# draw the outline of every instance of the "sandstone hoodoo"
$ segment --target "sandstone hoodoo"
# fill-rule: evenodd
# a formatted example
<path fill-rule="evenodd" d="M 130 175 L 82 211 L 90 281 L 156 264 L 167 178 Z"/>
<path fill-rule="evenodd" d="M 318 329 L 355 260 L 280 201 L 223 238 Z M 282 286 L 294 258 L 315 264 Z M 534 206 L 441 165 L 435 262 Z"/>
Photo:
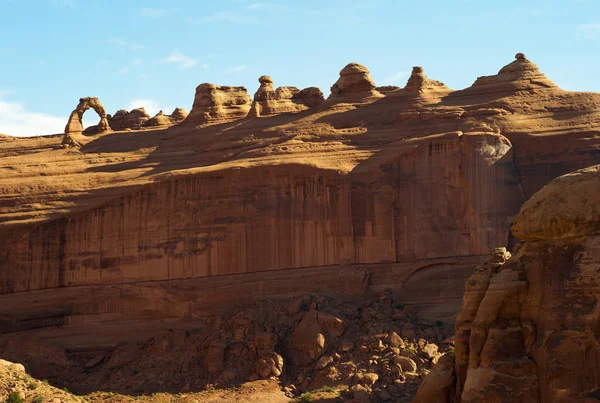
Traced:
<path fill-rule="evenodd" d="M 254 117 L 301 111 L 319 105 L 323 99 L 323 95 L 318 88 L 312 87 L 301 92 L 298 88 L 291 86 L 279 87 L 275 90 L 271 77 L 262 75 L 259 79 L 260 86 L 255 94 L 249 116 Z"/>
<path fill-rule="evenodd" d="M 277 87 L 263 76 L 253 101 L 244 87 L 198 85 L 190 114 L 180 110 L 150 118 L 142 108 L 105 117 L 113 131 L 77 132 L 78 112 L 64 138 L 78 148 L 61 147 L 61 135 L 28 138 L 0 137 L 0 352 L 2 358 L 21 363 L 33 374 L 63 387 L 133 393 L 199 391 L 247 382 L 279 383 L 290 398 L 332 386 L 346 399 L 401 402 L 413 400 L 420 382 L 430 372 L 417 397 L 421 401 L 475 402 L 487 395 L 498 401 L 576 401 L 598 387 L 596 289 L 599 171 L 600 158 L 600 94 L 565 91 L 555 86 L 522 54 L 514 62 L 466 89 L 453 91 L 415 68 L 405 88 L 377 88 L 365 67 L 354 63 L 344 67 L 328 101 L 318 88 Z M 90 98 L 77 108 L 94 107 L 105 112 Z"/>
<path fill-rule="evenodd" d="M 210 122 L 217 122 L 230 119 L 237 119 L 246 117 L 251 107 L 251 100 L 245 87 L 218 86 L 208 83 L 204 83 L 197 87 L 192 109 L 183 122 L 187 124 L 198 125 Z"/>
<path fill-rule="evenodd" d="M 451 91 L 450 89 L 441 82 L 436 80 L 432 80 L 427 77 L 424 72 L 423 68 L 419 66 L 415 66 L 412 70 L 411 76 L 410 76 L 404 89 L 409 92 L 414 93 L 420 94 L 428 92 L 434 92 L 438 91 L 446 94 Z"/>
<path fill-rule="evenodd" d="M 381 94 L 375 90 L 376 87 L 374 82 L 370 75 L 368 68 L 358 63 L 348 63 L 340 72 L 340 78 L 335 82 L 331 88 L 331 94 L 329 99 L 348 98 L 360 99 L 381 96 Z"/>

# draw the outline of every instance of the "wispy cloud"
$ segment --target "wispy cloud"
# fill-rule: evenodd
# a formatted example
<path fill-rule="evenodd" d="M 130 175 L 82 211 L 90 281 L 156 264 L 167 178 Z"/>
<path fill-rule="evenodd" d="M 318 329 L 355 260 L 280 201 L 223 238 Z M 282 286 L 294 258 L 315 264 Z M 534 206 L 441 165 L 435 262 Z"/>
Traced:
<path fill-rule="evenodd" d="M 176 48 L 168 57 L 164 59 L 164 62 L 171 64 L 179 65 L 179 68 L 185 69 L 190 68 L 196 65 L 197 61 L 187 56 L 178 50 Z"/>
<path fill-rule="evenodd" d="M 4 98 L 9 95 L 13 93 L 14 93 L 14 91 L 10 89 L 6 88 L 0 88 L 0 99 Z"/>
<path fill-rule="evenodd" d="M 255 17 L 249 16 L 240 15 L 230 11 L 219 11 L 207 16 L 200 19 L 205 22 L 220 22 L 243 23 L 257 23 L 261 21 Z"/>
<path fill-rule="evenodd" d="M 127 109 L 130 110 L 138 108 L 143 107 L 150 116 L 154 116 L 161 110 L 166 114 L 170 114 L 174 109 L 172 106 L 163 104 L 152 99 L 147 99 L 141 98 L 143 99 L 134 99 L 127 105 Z"/>
<path fill-rule="evenodd" d="M 381 80 L 382 85 L 388 85 L 395 84 L 403 80 L 408 76 L 408 72 L 404 71 L 399 71 Z"/>
<path fill-rule="evenodd" d="M 588 23 L 577 26 L 576 29 L 578 35 L 590 39 L 600 39 L 600 22 L 596 22 L 592 23 Z"/>
<path fill-rule="evenodd" d="M 46 114 L 29 111 L 23 104 L 15 102 L 8 102 L 0 99 L 0 133 L 16 136 L 30 136 L 46 134 L 54 134 L 63 133 L 67 118 L 63 117 L 59 117 Z"/>
<path fill-rule="evenodd" d="M 225 73 L 230 74 L 228 73 L 233 73 L 245 70 L 246 68 L 247 70 L 247 65 L 236 65 L 238 66 L 233 66 L 226 69 L 225 72 Z"/>
<path fill-rule="evenodd" d="M 143 60 L 142 59 L 134 58 L 136 59 L 132 59 L 130 63 L 120 69 L 119 68 L 119 73 L 122 74 L 126 74 L 136 67 L 137 67 L 143 64 Z"/>
<path fill-rule="evenodd" d="M 157 18 L 162 16 L 166 13 L 166 9 L 156 8 L 141 8 L 137 10 L 142 17 L 151 18 Z"/>
<path fill-rule="evenodd" d="M 252 3 L 247 6 L 248 9 L 252 10 L 272 12 L 288 12 L 293 10 L 289 6 L 271 3 Z"/>
<path fill-rule="evenodd" d="M 145 46 L 139 43 L 132 41 L 127 40 L 120 38 L 112 38 L 107 41 L 110 43 L 119 46 L 122 50 L 126 50 L 131 51 L 143 49 L 145 48 Z"/>

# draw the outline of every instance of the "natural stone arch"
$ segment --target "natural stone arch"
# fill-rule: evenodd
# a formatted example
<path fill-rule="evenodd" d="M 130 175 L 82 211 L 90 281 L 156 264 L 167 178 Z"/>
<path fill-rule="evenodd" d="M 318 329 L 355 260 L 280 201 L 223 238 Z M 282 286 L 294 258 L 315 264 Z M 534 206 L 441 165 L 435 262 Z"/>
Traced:
<path fill-rule="evenodd" d="M 100 121 L 97 127 L 99 132 L 107 131 L 111 130 L 107 119 L 107 115 L 104 107 L 96 97 L 88 97 L 84 98 L 81 98 L 77 106 L 70 116 L 67 124 L 65 128 L 65 135 L 75 134 L 79 134 L 83 132 L 82 116 L 88 109 L 92 108 L 100 116 Z"/>

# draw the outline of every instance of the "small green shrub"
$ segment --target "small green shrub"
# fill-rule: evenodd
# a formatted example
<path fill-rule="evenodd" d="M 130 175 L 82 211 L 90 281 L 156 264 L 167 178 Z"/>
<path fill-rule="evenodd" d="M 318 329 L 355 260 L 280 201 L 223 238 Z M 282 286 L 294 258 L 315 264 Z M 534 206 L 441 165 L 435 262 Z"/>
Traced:
<path fill-rule="evenodd" d="M 37 389 L 38 385 L 37 382 L 33 381 L 30 381 L 28 384 L 28 388 L 29 390 L 33 390 Z"/>
<path fill-rule="evenodd" d="M 6 398 L 6 403 L 23 403 L 24 401 L 24 400 L 20 395 L 17 391 L 10 393 L 7 399 Z"/>
<path fill-rule="evenodd" d="M 300 402 L 302 402 L 304 403 L 312 401 L 312 395 L 310 392 L 306 392 L 300 396 Z"/>
<path fill-rule="evenodd" d="M 42 383 L 45 385 L 48 385 L 49 383 L 47 379 L 43 379 Z"/>
<path fill-rule="evenodd" d="M 44 398 L 42 396 L 38 395 L 36 396 L 32 399 L 32 403 L 42 403 L 44 402 Z"/>

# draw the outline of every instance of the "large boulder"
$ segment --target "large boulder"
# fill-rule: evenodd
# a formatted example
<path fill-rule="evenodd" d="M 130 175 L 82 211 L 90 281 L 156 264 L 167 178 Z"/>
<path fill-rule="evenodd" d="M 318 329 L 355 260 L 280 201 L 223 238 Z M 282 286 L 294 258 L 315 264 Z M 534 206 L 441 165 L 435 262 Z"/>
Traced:
<path fill-rule="evenodd" d="M 322 354 L 325 348 L 325 334 L 318 320 L 318 315 L 316 311 L 310 311 L 304 315 L 301 321 L 288 338 L 287 347 L 290 361 L 293 365 L 302 366 L 306 366 L 315 362 Z"/>

